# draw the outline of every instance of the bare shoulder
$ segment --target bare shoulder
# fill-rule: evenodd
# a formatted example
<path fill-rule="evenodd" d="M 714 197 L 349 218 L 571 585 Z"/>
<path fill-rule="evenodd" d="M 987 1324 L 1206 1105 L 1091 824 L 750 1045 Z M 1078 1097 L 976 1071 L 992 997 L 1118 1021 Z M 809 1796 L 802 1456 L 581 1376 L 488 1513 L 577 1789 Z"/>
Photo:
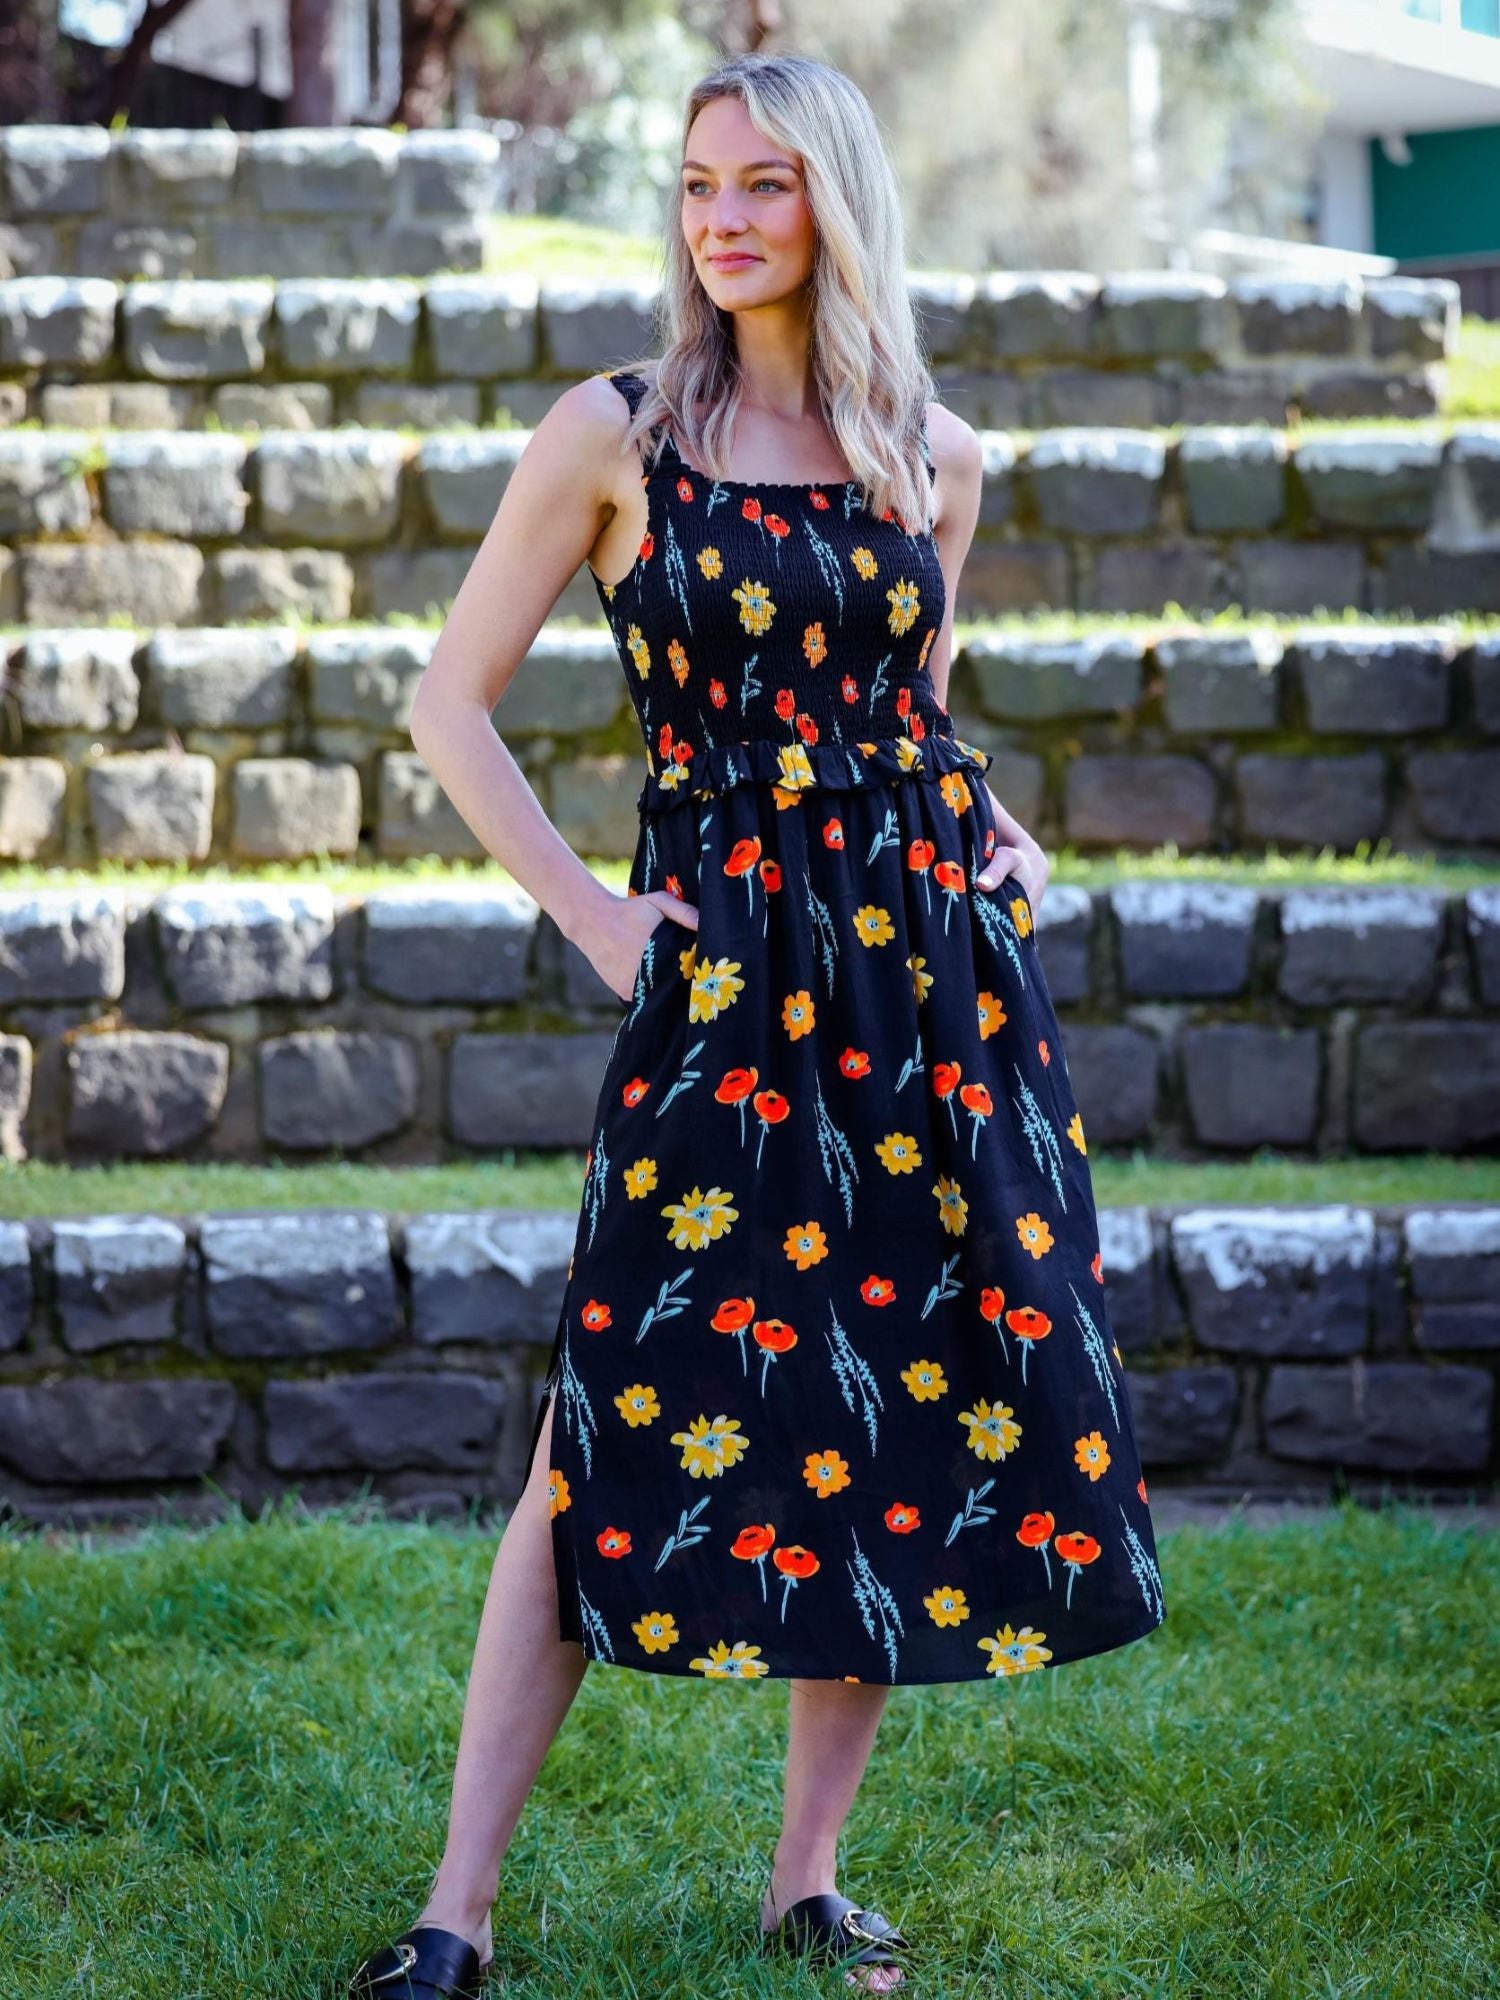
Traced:
<path fill-rule="evenodd" d="M 953 485 L 962 485 L 966 479 L 977 481 L 982 469 L 982 446 L 977 432 L 958 414 L 940 402 L 928 402 L 926 406 L 926 427 L 929 444 L 939 476 L 949 474 Z"/>
<path fill-rule="evenodd" d="M 547 470 L 590 468 L 599 495 L 612 497 L 632 465 L 622 447 L 632 414 L 624 395 L 601 373 L 574 384 L 558 395 L 534 429 L 526 454 L 539 456 Z"/>

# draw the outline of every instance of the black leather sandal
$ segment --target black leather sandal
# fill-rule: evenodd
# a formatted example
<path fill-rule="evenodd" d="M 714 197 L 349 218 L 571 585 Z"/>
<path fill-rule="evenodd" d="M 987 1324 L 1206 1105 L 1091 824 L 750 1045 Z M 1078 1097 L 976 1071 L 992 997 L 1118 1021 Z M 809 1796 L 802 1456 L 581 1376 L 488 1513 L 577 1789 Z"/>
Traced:
<path fill-rule="evenodd" d="M 481 1963 L 475 1948 L 467 1939 L 440 1927 L 425 1924 L 410 1929 L 366 1958 L 351 1977 L 348 1988 L 349 2000 L 481 2000 L 494 1956 Z"/>
<path fill-rule="evenodd" d="M 857 1965 L 903 1965 L 902 1956 L 911 1949 L 900 1929 L 878 1911 L 862 1907 L 850 1899 L 835 1893 L 820 1893 L 789 1905 L 774 1928 L 762 1930 L 762 1951 L 806 1954 L 812 1963 L 850 1968 Z M 888 1990 L 899 1991 L 905 1980 Z"/>

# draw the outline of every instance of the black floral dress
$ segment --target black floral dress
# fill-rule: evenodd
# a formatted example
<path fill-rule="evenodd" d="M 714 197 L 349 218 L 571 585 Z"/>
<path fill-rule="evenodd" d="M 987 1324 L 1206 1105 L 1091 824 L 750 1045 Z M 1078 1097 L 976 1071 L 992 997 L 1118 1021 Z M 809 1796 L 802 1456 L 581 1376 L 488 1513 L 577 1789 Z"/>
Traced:
<path fill-rule="evenodd" d="M 1021 883 L 974 886 L 997 841 L 983 751 L 959 738 L 925 668 L 946 601 L 935 539 L 865 510 L 856 485 L 749 484 L 701 477 L 671 445 L 645 475 L 649 524 L 630 576 L 599 589 L 646 742 L 632 892 L 665 887 L 698 908 L 697 930 L 664 916 L 651 933 L 606 1064 L 565 1293 L 529 1457 L 553 1400 L 549 1494 L 561 1632 L 594 1660 L 666 1674 L 936 1683 L 1018 1673 L 1124 1645 L 1161 1622 L 1163 1596 L 1119 1353 L 1109 1328 L 1085 1141 Z M 644 382 L 619 372 L 609 377 L 634 408 Z"/>

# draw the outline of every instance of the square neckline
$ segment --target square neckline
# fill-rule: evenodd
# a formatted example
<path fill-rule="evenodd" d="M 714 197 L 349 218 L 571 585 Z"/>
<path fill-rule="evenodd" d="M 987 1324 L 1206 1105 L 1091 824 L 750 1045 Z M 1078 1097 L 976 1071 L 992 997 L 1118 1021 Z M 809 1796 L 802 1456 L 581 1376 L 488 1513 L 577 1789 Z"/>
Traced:
<path fill-rule="evenodd" d="M 683 456 L 671 430 L 665 431 L 666 449 L 655 465 L 645 468 L 644 477 L 649 478 L 666 471 L 680 472 L 717 486 L 744 492 L 767 491 L 801 491 L 824 490 L 844 492 L 861 488 L 865 482 L 853 477 L 841 480 L 822 479 L 764 480 L 749 481 L 720 478 L 693 466 Z M 630 381 L 649 387 L 648 379 L 632 370 L 604 371 L 611 382 Z M 923 447 L 927 451 L 924 413 L 922 436 Z M 931 466 L 930 454 L 926 462 Z"/>

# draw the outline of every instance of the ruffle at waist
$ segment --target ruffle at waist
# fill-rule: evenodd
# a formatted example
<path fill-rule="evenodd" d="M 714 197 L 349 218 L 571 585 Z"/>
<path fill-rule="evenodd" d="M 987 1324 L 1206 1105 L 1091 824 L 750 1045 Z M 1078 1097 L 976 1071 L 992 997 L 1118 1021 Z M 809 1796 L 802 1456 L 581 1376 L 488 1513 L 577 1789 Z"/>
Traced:
<path fill-rule="evenodd" d="M 750 782 L 768 785 L 790 792 L 818 789 L 844 791 L 907 779 L 935 782 L 954 770 L 985 772 L 993 762 L 993 754 L 955 735 L 930 732 L 918 739 L 902 734 L 844 743 L 785 744 L 769 737 L 730 742 L 698 749 L 687 766 L 671 764 L 647 777 L 636 804 L 640 813 L 660 813 Z"/>

